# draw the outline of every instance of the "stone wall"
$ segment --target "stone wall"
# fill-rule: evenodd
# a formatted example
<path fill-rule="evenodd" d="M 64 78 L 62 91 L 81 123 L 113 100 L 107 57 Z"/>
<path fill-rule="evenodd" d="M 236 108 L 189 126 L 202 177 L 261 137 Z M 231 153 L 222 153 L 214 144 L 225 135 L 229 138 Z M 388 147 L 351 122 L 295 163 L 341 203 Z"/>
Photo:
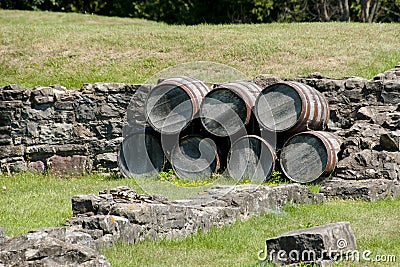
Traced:
<path fill-rule="evenodd" d="M 31 89 L 20 88 L 16 85 L 10 85 L 0 88 L 0 166 L 3 171 L 10 172 L 30 169 L 41 171 L 48 170 L 63 173 L 68 166 L 76 167 L 76 171 L 79 172 L 86 168 L 99 167 L 111 169 L 116 167 L 116 151 L 122 139 L 122 127 L 124 123 L 126 110 L 132 96 L 140 85 L 110 84 L 97 83 L 97 84 L 86 84 L 79 90 L 68 90 L 61 86 L 39 87 Z"/>
<path fill-rule="evenodd" d="M 46 170 L 63 173 L 73 170 L 77 172 L 94 167 L 113 169 L 117 167 L 117 150 L 122 138 L 122 128 L 126 121 L 126 112 L 131 98 L 141 85 L 95 83 L 97 84 L 86 84 L 79 90 L 67 90 L 61 86 L 39 87 L 27 89 L 11 84 L 0 89 L 0 166 L 2 171 L 9 172 L 28 169 L 41 171 Z M 371 80 L 358 77 L 350 77 L 339 79 L 327 78 L 319 73 L 313 73 L 305 77 L 298 77 L 294 80 L 305 83 L 314 87 L 325 95 L 329 101 L 331 112 L 331 120 L 328 130 L 336 133 L 344 139 L 339 163 L 333 177 L 346 180 L 375 179 L 399 180 L 400 176 L 399 164 L 400 108 L 400 64 L 394 68 L 376 76 Z M 259 75 L 253 80 L 264 87 L 281 79 L 270 75 Z M 135 103 L 135 108 L 141 108 L 144 97 L 139 96 Z"/>

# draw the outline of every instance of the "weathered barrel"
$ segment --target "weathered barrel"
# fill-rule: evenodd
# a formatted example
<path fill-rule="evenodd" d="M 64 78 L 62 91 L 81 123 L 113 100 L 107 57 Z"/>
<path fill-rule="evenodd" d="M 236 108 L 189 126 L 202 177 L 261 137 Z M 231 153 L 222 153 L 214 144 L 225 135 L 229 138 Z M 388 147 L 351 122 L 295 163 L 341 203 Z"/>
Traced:
<path fill-rule="evenodd" d="M 241 180 L 248 179 L 254 182 L 261 182 L 267 179 L 272 173 L 275 166 L 276 156 L 274 150 L 270 145 L 270 144 L 260 137 L 255 135 L 248 135 L 240 138 L 233 143 L 228 160 L 228 165 L 227 169 L 230 176 L 236 180 Z"/>
<path fill-rule="evenodd" d="M 287 177 L 295 182 L 304 183 L 315 181 L 320 178 L 329 176 L 334 170 L 335 167 L 338 160 L 337 155 L 339 153 L 341 144 L 341 139 L 333 134 L 328 132 L 316 131 L 309 131 L 307 132 L 299 133 L 293 136 L 286 141 L 282 149 L 280 157 L 280 162 L 282 170 Z"/>
<path fill-rule="evenodd" d="M 328 103 L 324 96 L 315 89 L 307 85 L 301 83 L 288 81 L 274 84 L 265 88 L 257 98 L 254 110 L 257 119 L 261 127 L 271 131 L 280 132 L 288 131 L 294 133 L 309 130 L 324 130 L 328 124 L 329 116 L 329 108 Z"/>
<path fill-rule="evenodd" d="M 121 172 L 124 176 L 129 177 L 150 175 L 154 175 L 163 169 L 165 162 L 165 156 L 159 138 L 154 130 L 150 129 L 144 129 L 144 130 L 130 135 L 125 138 L 121 144 L 118 154 L 118 165 Z"/>
<path fill-rule="evenodd" d="M 230 136 L 240 131 L 246 125 L 250 122 L 253 107 L 257 97 L 261 93 L 261 88 L 255 83 L 248 81 L 237 81 L 220 84 L 205 96 L 201 106 L 200 116 L 202 123 L 207 131 L 217 136 Z"/>
<path fill-rule="evenodd" d="M 210 139 L 199 136 L 186 136 L 179 140 L 179 144 L 176 145 L 171 152 L 170 161 L 175 173 L 179 178 L 188 179 L 195 179 L 212 177 L 210 176 L 219 170 L 219 157 L 217 149 L 214 142 Z"/>
<path fill-rule="evenodd" d="M 165 79 L 152 89 L 149 94 L 145 106 L 145 112 L 148 123 L 158 132 L 168 134 L 175 134 L 181 132 L 198 114 L 203 97 L 211 90 L 204 82 L 194 78 L 182 76 Z"/>

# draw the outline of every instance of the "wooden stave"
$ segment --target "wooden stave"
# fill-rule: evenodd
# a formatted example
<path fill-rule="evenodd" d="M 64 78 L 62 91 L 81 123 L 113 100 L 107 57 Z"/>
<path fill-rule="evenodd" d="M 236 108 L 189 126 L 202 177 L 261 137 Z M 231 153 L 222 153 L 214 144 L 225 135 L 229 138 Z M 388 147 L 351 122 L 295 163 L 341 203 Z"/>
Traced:
<path fill-rule="evenodd" d="M 302 107 L 308 111 L 304 114 L 305 115 L 301 114 L 299 120 L 289 131 L 290 132 L 295 133 L 307 130 L 324 130 L 326 127 L 329 120 L 329 106 L 327 101 L 325 97 L 318 91 L 314 88 L 305 84 L 300 83 L 296 82 L 287 82 L 294 85 L 298 91 L 296 92 L 302 92 L 305 100 L 305 102 L 302 101 Z M 316 105 L 308 105 L 304 103 L 314 103 Z M 318 114 L 320 111 L 320 115 Z"/>

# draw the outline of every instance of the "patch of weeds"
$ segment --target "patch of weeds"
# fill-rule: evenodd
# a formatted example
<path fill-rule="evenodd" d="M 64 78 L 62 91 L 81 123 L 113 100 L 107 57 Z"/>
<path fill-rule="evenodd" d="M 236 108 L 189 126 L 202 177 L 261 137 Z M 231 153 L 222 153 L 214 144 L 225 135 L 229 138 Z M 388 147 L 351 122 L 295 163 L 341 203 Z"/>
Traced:
<path fill-rule="evenodd" d="M 316 263 L 309 263 L 301 262 L 296 266 L 301 267 L 316 267 L 321 266 Z"/>
<path fill-rule="evenodd" d="M 300 228 L 310 228 L 316 226 L 317 226 L 319 225 L 314 223 L 307 221 L 309 222 L 306 222 L 302 224 L 300 224 Z"/>
<path fill-rule="evenodd" d="M 196 187 L 208 185 L 213 183 L 215 179 L 215 177 L 213 176 L 209 178 L 200 178 L 192 180 L 193 179 L 184 179 L 177 177 L 172 169 L 169 169 L 169 170 L 161 172 L 158 175 L 160 181 L 165 181 L 178 186 L 187 187 Z"/>
<path fill-rule="evenodd" d="M 322 185 L 317 183 L 310 183 L 303 186 L 307 187 L 312 193 L 320 193 L 320 192 Z"/>
<path fill-rule="evenodd" d="M 240 184 L 250 184 L 251 182 L 251 180 L 247 178 L 245 178 L 241 180 L 237 183 Z"/>
<path fill-rule="evenodd" d="M 288 184 L 293 183 L 285 176 L 284 176 L 282 172 L 275 170 L 274 170 L 269 178 L 265 183 L 266 185 L 271 186 L 275 186 L 281 184 Z"/>

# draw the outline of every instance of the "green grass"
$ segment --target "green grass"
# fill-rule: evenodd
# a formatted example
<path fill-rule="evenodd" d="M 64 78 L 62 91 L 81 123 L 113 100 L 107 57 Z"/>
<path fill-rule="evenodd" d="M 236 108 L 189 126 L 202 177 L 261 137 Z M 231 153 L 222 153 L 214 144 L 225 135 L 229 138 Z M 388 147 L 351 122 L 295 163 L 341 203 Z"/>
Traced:
<path fill-rule="evenodd" d="M 339 221 L 349 221 L 357 239 L 358 250 L 362 251 L 369 250 L 373 252 L 372 258 L 378 254 L 383 255 L 396 255 L 397 263 L 372 264 L 365 261 L 354 266 L 398 266 L 400 261 L 400 216 L 398 212 L 400 208 L 400 199 L 387 199 L 375 202 L 368 202 L 349 200 L 344 201 L 340 200 L 326 202 L 322 204 L 287 206 L 282 213 L 269 214 L 252 218 L 246 221 L 240 221 L 234 224 L 219 229 L 215 228 L 204 234 L 200 233 L 192 235 L 185 239 L 173 240 L 163 240 L 158 242 L 150 241 L 141 242 L 135 245 L 120 244 L 104 251 L 106 256 L 114 266 L 251 266 L 262 265 L 257 258 L 257 253 L 264 248 L 265 240 L 283 233 L 287 231 Z M 351 266 L 351 264 L 341 263 L 337 266 Z M 272 266 L 267 263 L 263 266 Z"/>
<path fill-rule="evenodd" d="M 126 179 L 119 175 L 106 176 L 97 174 L 91 174 L 75 177 L 62 177 L 48 174 L 18 173 L 11 176 L 5 175 L 0 175 L 0 224 L 5 230 L 8 235 L 13 236 L 23 234 L 34 228 L 49 226 L 57 226 L 62 225 L 72 216 L 71 199 L 74 195 L 81 194 L 96 194 L 102 190 L 118 186 L 127 186 L 135 190 L 140 193 L 153 194 L 161 194 L 165 196 L 170 200 L 181 199 L 193 196 L 213 185 L 212 181 L 205 183 L 201 181 L 194 184 L 189 181 L 175 179 L 168 181 L 158 177 L 138 177 L 134 179 Z M 227 181 L 223 180 L 218 184 L 232 184 L 232 181 Z"/>
<path fill-rule="evenodd" d="M 13 236 L 26 233 L 33 228 L 62 225 L 72 216 L 71 199 L 73 195 L 82 194 L 96 194 L 101 190 L 120 185 L 125 185 L 139 190 L 139 189 L 134 179 L 117 179 L 96 175 L 87 175 L 83 177 L 75 177 L 63 178 L 51 175 L 41 175 L 29 173 L 20 173 L 12 176 L 0 175 L 0 224 L 5 230 L 8 235 Z"/>
<path fill-rule="evenodd" d="M 202 61 L 221 63 L 235 68 L 250 78 L 260 73 L 270 73 L 283 77 L 292 77 L 317 71 L 332 77 L 338 77 L 354 75 L 370 78 L 377 74 L 393 67 L 400 59 L 400 52 L 397 45 L 400 41 L 400 24 L 315 23 L 239 25 L 214 25 L 176 26 L 136 19 L 104 17 L 92 15 L 0 10 L 0 86 L 13 83 L 28 87 L 40 85 L 60 84 L 70 88 L 80 88 L 83 83 L 110 82 L 143 83 L 167 67 L 187 62 Z"/>

